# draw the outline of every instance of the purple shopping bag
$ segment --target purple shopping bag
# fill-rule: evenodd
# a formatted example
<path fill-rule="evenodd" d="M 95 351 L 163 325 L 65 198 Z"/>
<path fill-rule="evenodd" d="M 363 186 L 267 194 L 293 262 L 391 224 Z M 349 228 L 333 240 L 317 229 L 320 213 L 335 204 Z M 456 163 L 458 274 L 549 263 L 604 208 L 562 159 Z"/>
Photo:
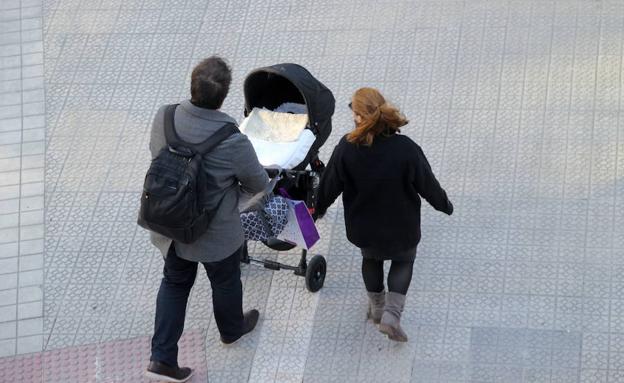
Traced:
<path fill-rule="evenodd" d="M 318 231 L 305 203 L 302 201 L 287 200 L 289 205 L 288 222 L 282 231 L 277 237 L 277 239 L 292 243 L 298 246 L 309 250 L 320 238 Z"/>

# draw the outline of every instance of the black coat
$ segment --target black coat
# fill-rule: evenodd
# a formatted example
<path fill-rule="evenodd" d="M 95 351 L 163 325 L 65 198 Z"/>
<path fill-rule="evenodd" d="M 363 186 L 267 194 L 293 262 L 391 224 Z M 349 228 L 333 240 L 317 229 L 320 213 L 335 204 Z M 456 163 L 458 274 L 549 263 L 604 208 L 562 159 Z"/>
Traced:
<path fill-rule="evenodd" d="M 395 134 L 388 136 L 377 136 L 370 147 L 349 143 L 345 136 L 335 148 L 321 179 L 316 207 L 317 213 L 320 217 L 342 192 L 346 228 L 348 240 L 360 248 L 382 248 L 388 250 L 403 250 L 415 247 L 421 238 L 420 219 L 421 196 L 431 204 L 435 209 L 451 215 L 453 211 L 453 205 L 435 177 L 421 148 L 408 137 L 400 134 Z"/>

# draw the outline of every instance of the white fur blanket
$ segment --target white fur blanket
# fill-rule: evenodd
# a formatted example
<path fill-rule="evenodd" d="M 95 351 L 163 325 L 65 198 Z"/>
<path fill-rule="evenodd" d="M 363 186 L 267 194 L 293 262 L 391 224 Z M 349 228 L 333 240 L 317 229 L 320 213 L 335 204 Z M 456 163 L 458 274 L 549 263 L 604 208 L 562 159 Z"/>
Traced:
<path fill-rule="evenodd" d="M 300 138 L 296 141 L 290 142 L 270 142 L 260 139 L 248 137 L 258 157 L 259 162 L 265 167 L 272 166 L 278 166 L 284 169 L 291 169 L 297 166 L 306 158 L 307 154 L 314 143 L 316 138 L 309 129 L 305 129 L 302 133 Z"/>
<path fill-rule="evenodd" d="M 294 142 L 299 139 L 308 122 L 308 118 L 307 114 L 296 114 L 275 112 L 265 109 L 253 108 L 250 114 L 243 121 L 240 125 L 241 132 L 249 137 L 265 141 L 279 143 Z"/>

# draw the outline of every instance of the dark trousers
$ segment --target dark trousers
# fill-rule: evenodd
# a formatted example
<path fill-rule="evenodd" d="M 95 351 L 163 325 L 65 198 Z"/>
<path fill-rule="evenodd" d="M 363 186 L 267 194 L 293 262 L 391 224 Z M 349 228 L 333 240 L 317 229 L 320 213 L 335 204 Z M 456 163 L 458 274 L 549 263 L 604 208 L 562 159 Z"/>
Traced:
<path fill-rule="evenodd" d="M 411 281 L 414 261 L 400 261 L 392 260 L 388 276 L 388 291 L 406 295 L 410 285 Z M 362 258 L 362 275 L 366 289 L 370 292 L 380 292 L 384 290 L 384 261 L 370 258 Z"/>
<path fill-rule="evenodd" d="M 380 292 L 384 290 L 384 260 L 390 260 L 391 264 L 388 276 L 388 291 L 405 295 L 409 288 L 412 276 L 414 260 L 415 260 L 417 248 L 413 248 L 399 251 L 389 251 L 379 248 L 361 248 L 363 258 L 361 270 L 365 286 L 368 292 Z"/>
<path fill-rule="evenodd" d="M 151 360 L 161 362 L 171 366 L 177 366 L 178 348 L 177 344 L 183 332 L 187 301 L 197 273 L 197 262 L 187 261 L 177 256 L 172 244 L 165 260 L 163 275 L 157 299 L 154 335 L 152 339 Z M 214 315 L 221 337 L 225 339 L 235 339 L 242 333 L 243 325 L 242 296 L 242 286 L 240 278 L 240 266 L 241 248 L 232 255 L 218 262 L 203 263 L 206 272 L 211 284 Z"/>

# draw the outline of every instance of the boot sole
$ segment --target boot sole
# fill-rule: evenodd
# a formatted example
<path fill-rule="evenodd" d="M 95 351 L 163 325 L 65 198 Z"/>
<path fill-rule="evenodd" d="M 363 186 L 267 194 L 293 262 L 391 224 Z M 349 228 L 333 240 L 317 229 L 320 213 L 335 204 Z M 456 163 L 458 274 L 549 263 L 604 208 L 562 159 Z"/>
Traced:
<path fill-rule="evenodd" d="M 176 379 L 168 376 L 155 373 L 150 371 L 145 371 L 144 376 L 150 379 L 154 380 L 158 380 L 162 382 L 177 383 L 182 383 L 186 382 L 192 378 L 194 372 L 192 371 L 190 375 L 187 377 L 183 379 Z"/>
<path fill-rule="evenodd" d="M 384 334 L 391 340 L 399 342 L 406 342 L 409 340 L 406 338 L 398 336 L 395 331 L 391 326 L 383 324 L 379 324 L 379 331 Z"/>

